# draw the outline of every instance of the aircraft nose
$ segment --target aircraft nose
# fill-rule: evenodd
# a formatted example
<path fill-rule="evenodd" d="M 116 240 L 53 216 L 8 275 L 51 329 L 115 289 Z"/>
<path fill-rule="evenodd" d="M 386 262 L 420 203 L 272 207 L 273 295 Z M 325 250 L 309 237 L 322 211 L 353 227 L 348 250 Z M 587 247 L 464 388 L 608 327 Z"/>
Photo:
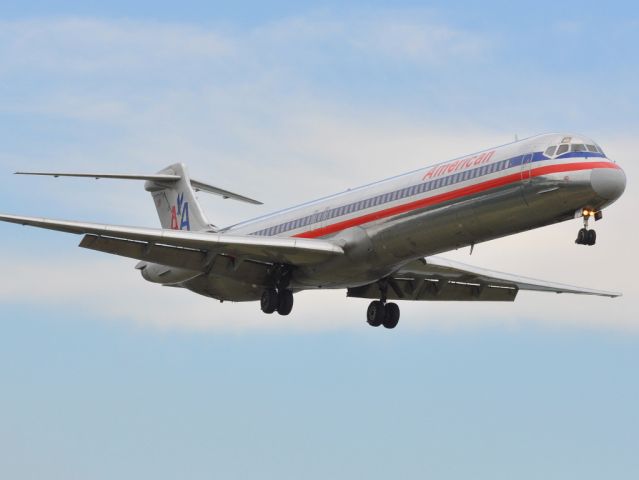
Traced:
<path fill-rule="evenodd" d="M 595 193 L 606 200 L 613 201 L 619 198 L 624 192 L 626 185 L 626 177 L 624 171 L 620 168 L 601 168 L 592 170 L 591 175 L 591 185 Z"/>

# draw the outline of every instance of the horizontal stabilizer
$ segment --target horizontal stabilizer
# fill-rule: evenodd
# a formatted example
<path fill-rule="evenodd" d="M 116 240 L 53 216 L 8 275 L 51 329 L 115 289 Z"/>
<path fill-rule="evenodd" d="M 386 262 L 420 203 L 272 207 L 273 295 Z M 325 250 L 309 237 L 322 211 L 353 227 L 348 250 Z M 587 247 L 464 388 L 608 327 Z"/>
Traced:
<path fill-rule="evenodd" d="M 168 184 L 179 181 L 182 177 L 180 175 L 164 174 L 139 175 L 135 174 L 116 174 L 94 173 L 45 172 L 27 172 L 17 171 L 15 175 L 47 176 L 51 176 L 55 178 L 62 177 L 92 178 L 97 180 L 102 179 L 141 180 L 155 182 L 162 184 Z M 201 181 L 190 179 L 190 183 L 195 191 L 200 191 L 221 196 L 226 199 L 232 199 L 256 205 L 262 205 L 263 203 L 254 199 L 211 185 Z"/>
<path fill-rule="evenodd" d="M 223 189 L 205 183 L 197 180 L 191 179 L 190 182 L 195 191 L 201 191 L 213 194 L 219 195 L 226 199 L 228 198 L 253 204 L 257 205 L 261 205 L 264 203 Z"/>
<path fill-rule="evenodd" d="M 80 173 L 69 173 L 47 172 L 15 172 L 16 175 L 48 176 L 52 176 L 56 178 L 61 177 L 93 178 L 97 180 L 102 178 L 109 179 L 140 180 L 166 182 L 173 182 L 179 180 L 181 177 L 177 175 L 159 174 L 148 175 L 120 174 L 102 174 Z"/>

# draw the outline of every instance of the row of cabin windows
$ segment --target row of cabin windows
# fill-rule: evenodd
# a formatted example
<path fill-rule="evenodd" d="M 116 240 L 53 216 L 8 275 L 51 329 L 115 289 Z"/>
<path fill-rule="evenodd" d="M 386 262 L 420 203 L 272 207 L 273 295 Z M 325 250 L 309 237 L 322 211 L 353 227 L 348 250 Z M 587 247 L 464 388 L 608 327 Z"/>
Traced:
<path fill-rule="evenodd" d="M 592 144 L 562 144 L 558 146 L 549 146 L 543 154 L 548 157 L 558 156 L 568 152 L 587 152 L 604 154 L 600 147 L 596 145 Z"/>
<path fill-rule="evenodd" d="M 265 236 L 271 236 L 304 227 L 308 225 L 347 215 L 351 213 L 412 196 L 489 174 L 506 169 L 510 166 L 511 160 L 504 160 L 474 169 L 456 173 L 452 175 L 380 195 L 364 200 L 336 208 L 323 212 L 317 213 L 255 232 L 254 235 Z"/>

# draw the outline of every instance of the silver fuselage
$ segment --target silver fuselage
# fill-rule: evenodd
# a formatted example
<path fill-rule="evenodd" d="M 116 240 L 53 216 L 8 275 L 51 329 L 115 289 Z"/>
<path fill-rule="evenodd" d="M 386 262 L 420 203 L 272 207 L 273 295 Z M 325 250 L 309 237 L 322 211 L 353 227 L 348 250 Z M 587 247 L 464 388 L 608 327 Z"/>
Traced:
<path fill-rule="evenodd" d="M 625 188 L 625 176 L 622 169 L 598 148 L 592 149 L 593 142 L 577 135 L 548 133 L 424 168 L 229 227 L 220 232 L 237 235 L 280 236 L 329 239 L 344 248 L 345 254 L 328 262 L 294 269 L 290 286 L 296 290 L 319 288 L 343 288 L 365 285 L 390 275 L 408 261 L 575 218 L 583 208 L 600 211 L 619 197 Z M 221 261 L 207 277 L 199 276 L 183 284 L 196 292 L 217 298 L 237 301 L 258 299 L 269 279 L 263 267 L 246 262 L 238 265 Z M 588 150 L 548 155 L 548 147 L 561 145 L 589 145 Z"/>

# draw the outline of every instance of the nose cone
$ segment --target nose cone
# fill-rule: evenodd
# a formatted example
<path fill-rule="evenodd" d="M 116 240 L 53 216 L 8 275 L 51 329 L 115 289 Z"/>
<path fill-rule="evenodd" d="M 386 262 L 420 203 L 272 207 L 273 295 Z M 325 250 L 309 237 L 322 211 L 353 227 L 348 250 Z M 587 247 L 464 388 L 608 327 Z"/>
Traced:
<path fill-rule="evenodd" d="M 606 200 L 611 201 L 617 200 L 624 192 L 626 184 L 626 176 L 622 169 L 618 168 L 602 168 L 592 170 L 591 175 L 591 185 L 596 194 Z"/>

